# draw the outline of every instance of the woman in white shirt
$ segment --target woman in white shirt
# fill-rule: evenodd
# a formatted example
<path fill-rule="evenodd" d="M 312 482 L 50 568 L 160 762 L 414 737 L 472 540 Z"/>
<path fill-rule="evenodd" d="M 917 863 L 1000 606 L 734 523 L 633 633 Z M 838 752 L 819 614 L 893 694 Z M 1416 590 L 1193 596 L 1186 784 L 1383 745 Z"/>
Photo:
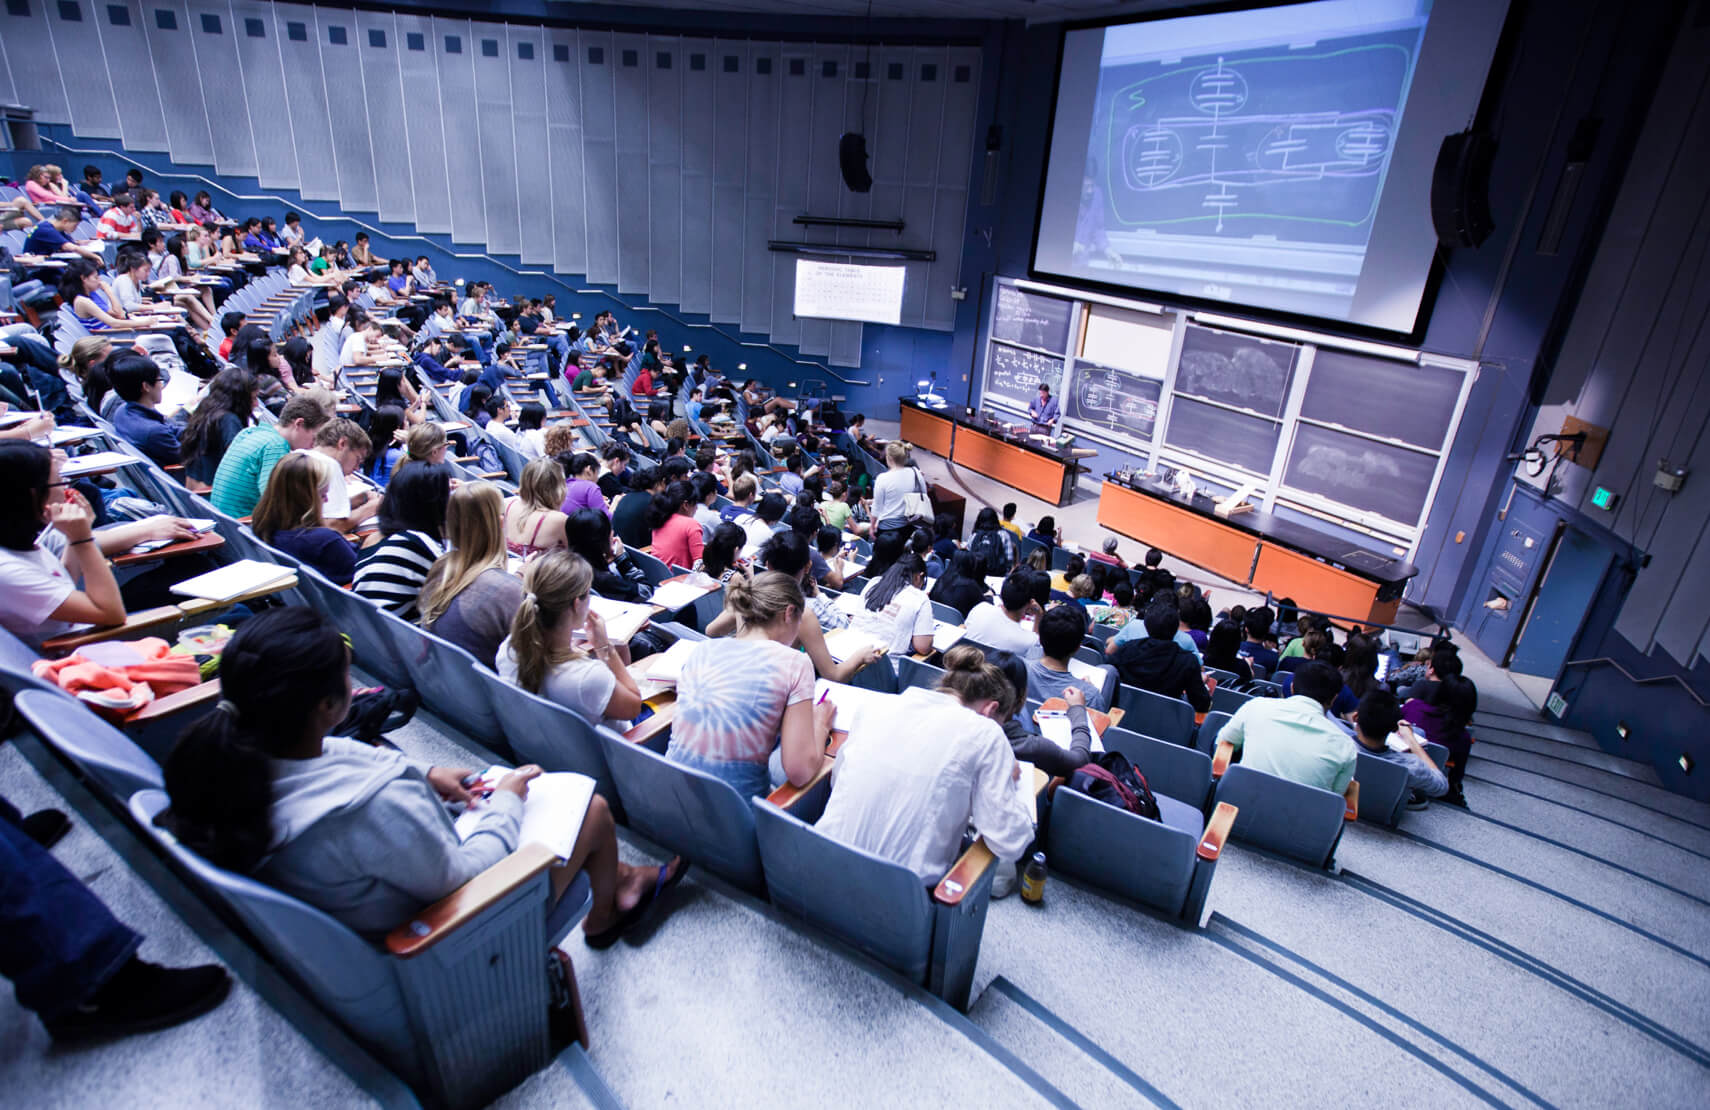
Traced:
<path fill-rule="evenodd" d="M 609 641 L 603 619 L 591 609 L 592 569 L 579 555 L 561 551 L 545 555 L 531 563 L 524 577 L 525 595 L 512 620 L 511 633 L 498 650 L 498 673 L 508 682 L 567 708 L 588 722 L 605 722 L 622 731 L 643 707 L 638 685 L 628 669 L 627 648 Z M 585 649 L 575 643 L 576 632 L 586 631 Z"/>
<path fill-rule="evenodd" d="M 877 637 L 892 654 L 925 654 L 931 651 L 935 625 L 931 603 L 924 588 L 926 573 L 924 562 L 916 555 L 904 554 L 882 576 L 869 584 L 862 594 L 862 606 L 851 619 L 851 627 Z"/>
<path fill-rule="evenodd" d="M 832 796 L 815 828 L 828 836 L 906 867 L 928 886 L 937 884 L 953 865 L 970 824 L 1010 875 L 1035 835 L 1032 814 L 1024 792 L 1033 784 L 1019 782 L 1021 769 L 998 721 L 1012 693 L 1002 672 L 971 645 L 961 645 L 945 655 L 945 674 L 937 690 L 914 688 L 862 710 L 832 767 Z"/>
<path fill-rule="evenodd" d="M 907 528 L 909 518 L 905 508 L 907 495 L 916 492 L 924 494 L 928 491 L 917 469 L 909 465 L 907 446 L 900 441 L 893 441 L 885 446 L 886 472 L 875 479 L 870 517 L 874 524 L 875 535 Z"/>

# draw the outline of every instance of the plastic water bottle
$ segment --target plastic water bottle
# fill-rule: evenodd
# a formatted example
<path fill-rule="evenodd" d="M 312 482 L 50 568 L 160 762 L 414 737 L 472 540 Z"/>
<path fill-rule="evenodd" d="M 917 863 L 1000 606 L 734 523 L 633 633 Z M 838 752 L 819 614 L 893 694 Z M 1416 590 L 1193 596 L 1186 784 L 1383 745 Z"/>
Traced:
<path fill-rule="evenodd" d="M 1045 853 L 1036 851 L 1027 865 L 1022 876 L 1020 893 L 1023 901 L 1029 904 L 1040 904 L 1043 900 L 1047 875 Z"/>

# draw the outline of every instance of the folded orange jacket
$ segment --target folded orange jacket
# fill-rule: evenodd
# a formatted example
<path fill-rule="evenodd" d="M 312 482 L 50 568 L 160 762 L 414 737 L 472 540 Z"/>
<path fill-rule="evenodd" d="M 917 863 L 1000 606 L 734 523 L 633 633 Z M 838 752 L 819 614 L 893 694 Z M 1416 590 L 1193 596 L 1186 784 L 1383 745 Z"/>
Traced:
<path fill-rule="evenodd" d="M 129 642 L 142 658 L 140 662 L 120 667 L 110 667 L 95 663 L 76 653 L 57 660 L 39 660 L 31 665 L 36 676 L 53 682 L 74 695 L 84 691 L 107 690 L 130 691 L 135 685 L 147 683 L 156 696 L 164 696 L 199 684 L 202 680 L 199 667 L 194 658 L 171 654 L 171 645 L 159 638 L 152 637 Z"/>

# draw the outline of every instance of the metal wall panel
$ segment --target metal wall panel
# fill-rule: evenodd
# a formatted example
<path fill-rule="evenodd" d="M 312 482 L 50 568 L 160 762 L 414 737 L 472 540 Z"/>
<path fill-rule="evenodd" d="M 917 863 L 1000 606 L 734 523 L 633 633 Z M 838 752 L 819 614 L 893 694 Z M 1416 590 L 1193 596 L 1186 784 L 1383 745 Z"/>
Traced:
<path fill-rule="evenodd" d="M 238 32 L 229 3 L 224 0 L 188 0 L 189 21 L 187 36 L 193 47 L 201 75 L 216 169 L 222 175 L 257 176 L 257 159 L 248 106 L 242 93 L 243 85 L 234 35 Z"/>
<path fill-rule="evenodd" d="M 6 5 L 0 5 L 0 42 L 4 43 L 13 82 L 20 101 L 32 107 L 36 120 L 48 123 L 69 124 L 70 115 L 62 78 L 45 17 L 39 4 L 31 4 L 27 15 L 12 15 Z"/>
<path fill-rule="evenodd" d="M 650 36 L 643 64 L 647 78 L 648 143 L 644 159 L 648 205 L 648 297 L 656 303 L 679 305 L 682 300 L 682 239 L 684 222 L 682 168 L 683 120 L 682 85 L 690 61 L 682 40 L 672 36 Z"/>
<path fill-rule="evenodd" d="M 11 65 L 7 56 L 4 36 L 0 36 L 0 99 L 4 99 L 8 103 L 19 103 L 12 77 Z"/>
<path fill-rule="evenodd" d="M 545 69 L 552 64 L 541 28 L 509 26 L 509 57 L 516 164 L 521 261 L 526 264 L 552 265 L 555 255 L 550 209 L 548 130 L 545 91 Z"/>
<path fill-rule="evenodd" d="M 784 43 L 780 51 L 781 61 L 772 80 L 780 84 L 774 169 L 776 185 L 772 219 L 767 237 L 785 239 L 795 238 L 794 217 L 806 209 L 808 198 L 808 160 L 805 156 L 811 145 L 814 89 L 821 80 L 814 71 L 812 44 Z M 766 329 L 777 343 L 800 344 L 803 324 L 793 314 L 795 255 L 774 252 L 771 257 L 770 325 Z M 754 132 L 751 140 L 764 142 L 763 134 Z M 755 238 L 757 230 L 750 225 L 745 234 Z"/>
<path fill-rule="evenodd" d="M 510 70 L 505 51 L 507 36 L 504 24 L 473 23 L 476 116 L 485 185 L 486 243 L 490 253 L 518 254 L 520 250 L 520 224 L 517 203 L 517 168 L 511 99 Z"/>
<path fill-rule="evenodd" d="M 714 322 L 739 324 L 743 321 L 746 255 L 743 233 L 750 160 L 747 136 L 752 61 L 748 42 L 734 40 L 716 40 L 714 61 L 713 186 L 711 209 L 708 214 L 711 240 L 710 274 L 711 278 L 710 317 Z M 733 69 L 727 71 L 727 59 L 733 59 Z"/>
<path fill-rule="evenodd" d="M 289 111 L 298 168 L 299 191 L 306 200 L 341 201 L 328 110 L 327 92 L 322 72 L 314 7 L 296 4 L 271 4 L 272 25 L 267 29 L 278 49 L 285 90 L 285 110 Z M 291 39 L 289 32 L 293 24 L 302 26 L 306 37 L 301 42 Z"/>
<path fill-rule="evenodd" d="M 587 251 L 587 278 L 592 283 L 610 285 L 619 281 L 618 202 L 614 73 L 619 60 L 614 56 L 612 33 L 603 31 L 580 31 L 580 51 L 576 56 L 581 69 L 583 166 Z"/>
<path fill-rule="evenodd" d="M 686 313 L 708 314 L 711 310 L 713 280 L 712 261 L 712 222 L 716 76 L 721 64 L 714 40 L 697 38 L 682 40 L 682 56 L 679 61 L 681 162 L 678 213 L 680 218 L 678 272 L 679 288 L 677 302 Z M 700 70 L 695 68 L 695 58 L 702 58 Z M 654 275 L 660 277 L 656 258 Z"/>
<path fill-rule="evenodd" d="M 363 91 L 375 178 L 376 203 L 379 216 L 385 221 L 412 222 L 415 216 L 410 152 L 398 58 L 403 47 L 391 12 L 356 11 L 353 39 Z"/>
<path fill-rule="evenodd" d="M 864 325 L 858 322 L 836 321 L 831 324 L 828 360 L 831 366 L 848 367 L 860 367 L 862 360 L 862 347 L 864 335 Z"/>
<path fill-rule="evenodd" d="M 377 212 L 378 206 L 372 139 L 369 132 L 361 69 L 367 48 L 351 10 L 316 8 L 320 59 L 326 94 L 340 207 L 353 212 Z M 342 35 L 343 43 L 332 41 Z"/>
<path fill-rule="evenodd" d="M 487 232 L 484 208 L 483 166 L 480 146 L 476 137 L 476 97 L 472 55 L 479 47 L 472 41 L 469 21 L 436 17 L 433 21 L 434 34 L 427 40 L 428 52 L 436 57 L 439 70 L 440 108 L 443 117 L 450 200 L 451 238 L 455 243 L 483 243 Z M 458 46 L 457 54 L 447 50 L 447 39 L 454 39 Z"/>
<path fill-rule="evenodd" d="M 776 139 L 782 93 L 781 51 L 778 43 L 754 42 L 749 44 L 748 166 L 740 236 L 743 294 L 740 325 L 743 331 L 765 334 L 771 329 L 772 311 L 773 256 L 765 247 L 775 220 L 774 199 L 777 187 L 779 149 Z M 722 211 L 715 213 L 715 220 L 723 221 L 727 215 Z M 715 222 L 715 243 L 722 233 Z"/>
<path fill-rule="evenodd" d="M 86 0 L 70 0 L 77 19 L 67 20 L 59 3 L 41 3 L 40 7 L 47 16 L 54 52 L 59 59 L 61 73 L 72 75 L 72 79 L 65 82 L 64 89 L 73 129 L 82 137 L 118 139 L 121 134 L 114 94 L 103 56 L 98 23 L 106 14 L 103 8 Z M 81 175 L 71 173 L 70 180 Z"/>
<path fill-rule="evenodd" d="M 575 30 L 552 28 L 547 31 L 549 59 L 545 64 L 546 104 L 550 182 L 550 216 L 555 269 L 567 274 L 583 274 L 587 267 L 587 251 L 582 154 L 581 93 L 581 71 L 585 62 Z"/>
<path fill-rule="evenodd" d="M 648 118 L 647 75 L 652 64 L 646 36 L 637 34 L 613 34 L 612 41 L 615 58 L 613 107 L 615 124 L 614 139 L 618 258 L 618 286 L 619 292 L 645 294 L 650 286 L 650 260 L 648 252 L 650 209 L 646 179 L 650 138 Z"/>
<path fill-rule="evenodd" d="M 162 11 L 170 13 L 175 29 L 162 29 L 159 18 L 145 18 L 144 24 L 161 98 L 171 156 L 176 162 L 206 165 L 213 163 L 212 140 L 204 102 L 204 88 L 197 67 L 188 11 L 182 0 L 150 0 L 149 15 L 158 17 Z"/>
<path fill-rule="evenodd" d="M 396 12 L 394 23 L 399 42 L 397 50 L 405 134 L 407 142 L 414 220 L 418 231 L 429 234 L 449 234 L 452 228 L 445 131 L 442 118 L 437 55 L 444 45 L 436 39 L 432 17 Z M 410 49 L 411 36 L 420 36 L 421 50 Z"/>
<path fill-rule="evenodd" d="M 292 114 L 284 108 L 288 103 L 277 30 L 272 18 L 272 4 L 254 0 L 233 0 L 230 13 L 241 82 L 233 88 L 240 90 L 248 110 L 249 125 L 254 142 L 256 172 L 261 188 L 297 189 L 300 181 Z M 260 21 L 260 36 L 249 35 L 248 22 Z M 121 101 L 121 114 L 126 109 Z"/>

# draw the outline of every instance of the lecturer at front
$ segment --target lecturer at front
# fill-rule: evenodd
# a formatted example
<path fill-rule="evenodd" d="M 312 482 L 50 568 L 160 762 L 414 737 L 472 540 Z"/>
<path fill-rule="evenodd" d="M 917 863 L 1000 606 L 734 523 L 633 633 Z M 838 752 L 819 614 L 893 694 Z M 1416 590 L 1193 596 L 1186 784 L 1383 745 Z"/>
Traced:
<path fill-rule="evenodd" d="M 1059 407 L 1057 401 L 1052 397 L 1049 384 L 1041 382 L 1038 393 L 1029 406 L 1028 413 L 1031 423 L 1030 430 L 1035 433 L 1047 434 L 1053 431 L 1059 415 Z"/>

